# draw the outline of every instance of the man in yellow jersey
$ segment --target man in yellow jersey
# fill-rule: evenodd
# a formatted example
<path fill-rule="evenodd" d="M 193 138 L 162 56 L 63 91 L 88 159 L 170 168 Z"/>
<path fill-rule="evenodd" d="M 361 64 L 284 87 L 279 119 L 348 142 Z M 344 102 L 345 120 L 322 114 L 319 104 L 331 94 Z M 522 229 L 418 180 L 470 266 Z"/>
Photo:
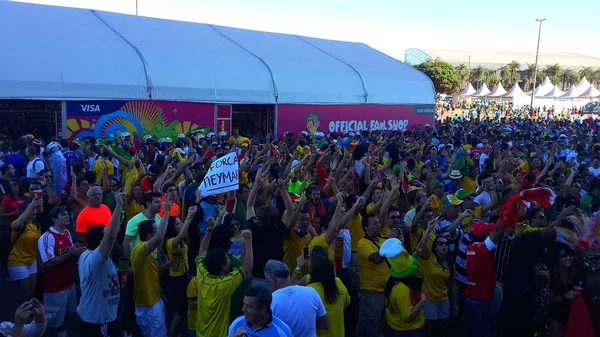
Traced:
<path fill-rule="evenodd" d="M 221 248 L 207 249 L 211 238 L 214 221 L 212 221 L 202 241 L 197 262 L 197 291 L 198 295 L 197 300 L 196 336 L 201 337 L 227 336 L 230 319 L 231 298 L 238 287 L 252 270 L 253 259 L 252 236 L 250 230 L 242 230 L 242 237 L 245 243 L 244 259 L 241 267 L 233 269 L 230 273 L 230 261 L 227 252 Z"/>
<path fill-rule="evenodd" d="M 138 229 L 140 241 L 133 249 L 131 253 L 132 268 L 134 276 L 134 298 L 136 321 L 139 326 L 141 331 L 144 336 L 154 336 L 167 337 L 167 332 L 165 318 L 165 308 L 160 296 L 161 292 L 159 278 L 160 272 L 154 252 L 162 241 L 165 235 L 169 218 L 169 213 L 171 209 L 171 201 L 164 205 L 165 209 L 165 215 L 161 220 L 157 228 L 154 220 L 148 220 L 140 222 Z M 170 263 L 160 267 L 168 270 Z"/>
<path fill-rule="evenodd" d="M 357 246 L 357 251 L 360 275 L 360 285 L 359 318 L 357 328 L 357 336 L 366 337 L 375 337 L 380 333 L 383 326 L 385 299 L 384 293 L 386 284 L 390 271 L 389 262 L 379 254 L 379 250 L 385 239 L 380 237 L 381 233 L 381 226 L 379 216 L 372 214 L 364 217 L 362 224 L 365 236 L 358 241 Z M 392 229 L 388 234 L 388 238 L 398 238 L 398 229 Z"/>

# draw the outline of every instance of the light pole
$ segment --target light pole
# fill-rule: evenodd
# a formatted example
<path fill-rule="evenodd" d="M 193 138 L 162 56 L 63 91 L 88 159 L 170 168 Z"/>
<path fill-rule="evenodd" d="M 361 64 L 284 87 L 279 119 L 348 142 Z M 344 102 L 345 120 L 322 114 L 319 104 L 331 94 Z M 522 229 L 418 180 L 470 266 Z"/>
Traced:
<path fill-rule="evenodd" d="M 540 43 L 541 31 L 542 22 L 546 20 L 546 18 L 542 19 L 536 19 L 539 23 L 538 39 L 537 44 L 536 54 L 534 70 L 534 76 L 532 89 L 531 96 L 531 102 L 530 106 L 533 111 L 533 106 L 535 93 L 536 85 L 537 72 L 539 53 L 539 47 Z"/>
<path fill-rule="evenodd" d="M 135 15 L 138 16 L 138 0 L 135 0 Z"/>
<path fill-rule="evenodd" d="M 470 69 L 471 55 L 468 55 L 468 82 L 470 82 Z"/>

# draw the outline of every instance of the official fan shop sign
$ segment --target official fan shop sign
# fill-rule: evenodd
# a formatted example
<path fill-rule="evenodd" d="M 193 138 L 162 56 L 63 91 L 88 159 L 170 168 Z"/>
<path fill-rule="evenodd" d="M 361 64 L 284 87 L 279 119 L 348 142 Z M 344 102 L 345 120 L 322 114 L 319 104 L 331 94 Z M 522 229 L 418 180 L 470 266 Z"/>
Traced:
<path fill-rule="evenodd" d="M 211 164 L 210 168 L 202 182 L 199 188 L 203 197 L 223 193 L 234 190 L 237 190 L 239 186 L 239 163 L 235 153 L 232 152 L 216 160 Z"/>

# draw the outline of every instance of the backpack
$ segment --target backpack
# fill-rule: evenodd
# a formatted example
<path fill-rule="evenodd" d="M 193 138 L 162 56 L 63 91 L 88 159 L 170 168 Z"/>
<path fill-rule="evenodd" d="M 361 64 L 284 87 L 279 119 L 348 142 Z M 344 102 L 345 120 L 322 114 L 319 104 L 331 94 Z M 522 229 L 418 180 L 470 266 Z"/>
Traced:
<path fill-rule="evenodd" d="M 7 229 L 4 225 L 0 231 L 0 265 L 6 266 L 9 254 L 19 238 L 25 232 L 27 225 L 23 225 L 16 238 L 14 242 L 11 242 L 12 230 L 12 223 Z"/>
<path fill-rule="evenodd" d="M 45 161 L 39 158 L 37 158 L 33 160 L 32 169 L 36 174 L 40 172 L 35 172 L 36 164 L 39 160 L 40 161 L 44 164 L 43 170 L 48 170 L 48 169 L 47 165 Z"/>

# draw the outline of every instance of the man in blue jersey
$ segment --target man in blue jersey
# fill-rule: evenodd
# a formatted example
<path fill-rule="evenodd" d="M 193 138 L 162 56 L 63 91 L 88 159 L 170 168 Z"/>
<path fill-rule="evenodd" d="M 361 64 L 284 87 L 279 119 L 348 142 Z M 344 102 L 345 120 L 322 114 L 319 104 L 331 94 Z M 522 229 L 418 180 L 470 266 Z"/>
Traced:
<path fill-rule="evenodd" d="M 244 336 L 261 337 L 293 337 L 292 333 L 289 327 L 282 321 L 278 318 L 273 316 L 271 309 L 272 296 L 269 290 L 263 287 L 251 287 L 246 290 L 243 302 L 243 309 L 244 315 L 239 317 L 233 321 L 229 328 L 228 337 L 240 337 Z"/>

